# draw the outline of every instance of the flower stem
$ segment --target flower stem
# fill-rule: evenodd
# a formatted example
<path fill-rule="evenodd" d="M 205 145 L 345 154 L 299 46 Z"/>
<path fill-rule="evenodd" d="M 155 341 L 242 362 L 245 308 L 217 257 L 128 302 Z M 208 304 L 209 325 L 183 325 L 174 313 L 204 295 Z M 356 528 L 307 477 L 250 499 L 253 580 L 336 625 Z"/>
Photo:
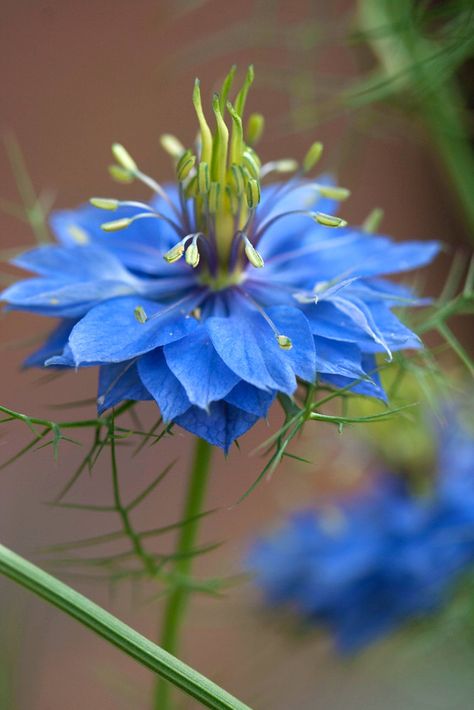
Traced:
<path fill-rule="evenodd" d="M 182 520 L 190 521 L 181 527 L 176 547 L 177 556 L 174 570 L 178 581 L 168 597 L 164 613 L 161 637 L 161 646 L 170 653 L 175 653 L 178 645 L 180 632 L 186 610 L 190 588 L 185 583 L 185 578 L 190 574 L 193 557 L 191 553 L 197 536 L 200 519 L 198 516 L 202 509 L 210 467 L 212 448 L 210 444 L 201 439 L 196 439 L 194 455 L 184 507 Z M 155 710 L 169 710 L 171 706 L 171 685 L 166 681 L 158 679 L 155 692 L 154 703 Z M 183 584 L 179 584 L 179 578 L 183 578 Z"/>

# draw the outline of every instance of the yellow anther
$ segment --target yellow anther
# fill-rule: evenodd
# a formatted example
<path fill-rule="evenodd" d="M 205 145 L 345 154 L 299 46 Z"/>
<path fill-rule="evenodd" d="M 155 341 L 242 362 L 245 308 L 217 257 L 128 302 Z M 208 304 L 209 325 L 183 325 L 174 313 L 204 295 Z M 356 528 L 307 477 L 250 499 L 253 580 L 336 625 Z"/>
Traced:
<path fill-rule="evenodd" d="M 198 266 L 200 260 L 200 256 L 196 241 L 197 240 L 193 240 L 189 247 L 187 249 L 185 253 L 185 259 L 188 264 L 194 268 Z"/>
<path fill-rule="evenodd" d="M 346 188 L 337 186 L 333 186 L 319 185 L 318 190 L 321 196 L 339 201 L 347 199 L 351 195 L 350 191 Z"/>
<path fill-rule="evenodd" d="M 211 214 L 215 214 L 218 209 L 220 201 L 220 184 L 217 182 L 211 182 L 210 185 L 208 199 L 209 210 Z"/>
<path fill-rule="evenodd" d="M 246 128 L 246 139 L 249 145 L 253 146 L 259 141 L 263 132 L 265 123 L 263 115 L 258 113 L 254 113 L 249 116 Z"/>
<path fill-rule="evenodd" d="M 119 231 L 128 227 L 131 223 L 133 219 L 125 218 L 120 219 L 109 222 L 103 223 L 101 226 L 102 230 L 106 232 L 114 232 Z"/>
<path fill-rule="evenodd" d="M 128 171 L 133 173 L 137 172 L 138 168 L 136 163 L 128 152 L 124 147 L 124 146 L 118 143 L 114 143 L 112 146 L 112 152 L 118 164 L 124 169 Z"/>
<path fill-rule="evenodd" d="M 250 178 L 247 183 L 247 203 L 249 208 L 255 208 L 259 204 L 261 195 L 260 190 L 260 185 L 257 179 Z"/>
<path fill-rule="evenodd" d="M 324 226 L 336 228 L 343 227 L 347 226 L 347 221 L 339 217 L 330 215 L 320 212 L 315 212 L 314 217 L 315 221 Z"/>
<path fill-rule="evenodd" d="M 134 315 L 137 321 L 142 324 L 146 323 L 148 319 L 148 317 L 143 307 L 142 306 L 138 306 L 134 308 Z"/>
<path fill-rule="evenodd" d="M 103 198 L 91 198 L 89 201 L 91 205 L 98 208 L 111 211 L 115 211 L 119 205 L 119 201 L 115 199 Z"/>
<path fill-rule="evenodd" d="M 124 184 L 128 184 L 133 182 L 135 178 L 135 175 L 129 171 L 117 165 L 110 165 L 108 169 L 111 176 L 115 181 Z"/>
<path fill-rule="evenodd" d="M 196 162 L 196 158 L 190 151 L 186 151 L 178 162 L 177 167 L 177 177 L 180 182 L 184 181 L 189 175 Z"/>
<path fill-rule="evenodd" d="M 204 195 L 208 193 L 210 185 L 209 165 L 205 161 L 198 164 L 197 176 L 198 190 L 199 194 Z"/>
<path fill-rule="evenodd" d="M 315 142 L 309 149 L 304 158 L 303 163 L 303 171 L 306 173 L 310 171 L 316 164 L 320 160 L 323 150 L 323 146 L 321 142 Z"/>
<path fill-rule="evenodd" d="M 178 160 L 185 151 L 185 149 L 181 142 L 174 135 L 166 133 L 160 136 L 160 143 L 164 150 L 175 159 Z"/>
<path fill-rule="evenodd" d="M 86 231 L 82 228 L 77 225 L 73 224 L 68 227 L 68 233 L 77 244 L 84 245 L 90 243 L 90 238 Z"/>
<path fill-rule="evenodd" d="M 262 268 L 264 265 L 264 261 L 261 255 L 254 247 L 248 239 L 245 239 L 245 245 L 244 250 L 248 260 L 254 267 L 258 268 Z"/>
<path fill-rule="evenodd" d="M 291 339 L 287 336 L 283 335 L 278 335 L 277 334 L 276 339 L 280 348 L 284 350 L 291 350 L 293 346 Z"/>
<path fill-rule="evenodd" d="M 165 253 L 163 257 L 167 262 L 171 264 L 176 262 L 183 256 L 184 250 L 184 243 L 180 242 Z"/>

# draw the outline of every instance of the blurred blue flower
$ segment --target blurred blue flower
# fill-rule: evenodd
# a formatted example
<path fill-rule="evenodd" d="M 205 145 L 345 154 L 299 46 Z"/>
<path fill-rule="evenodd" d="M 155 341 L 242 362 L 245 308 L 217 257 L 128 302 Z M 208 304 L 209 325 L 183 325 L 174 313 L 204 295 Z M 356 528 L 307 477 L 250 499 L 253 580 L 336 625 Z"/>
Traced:
<path fill-rule="evenodd" d="M 341 652 L 353 652 L 395 629 L 408 619 L 432 612 L 445 600 L 454 583 L 465 569 L 474 563 L 474 437 L 454 418 L 441 436 L 438 470 L 430 497 L 417 497 L 410 493 L 399 477 L 387 475 L 379 478 L 372 491 L 330 507 L 301 511 L 293 514 L 282 528 L 270 536 L 256 541 L 245 564 L 270 605 L 286 605 L 302 617 L 330 629 Z"/>
<path fill-rule="evenodd" d="M 1 295 L 10 308 L 63 319 L 43 347 L 29 358 L 26 364 L 65 367 L 99 366 L 99 413 L 125 399 L 155 399 L 166 421 L 172 421 L 225 450 L 267 412 L 277 393 L 294 394 L 298 380 L 311 383 L 317 379 L 338 387 L 353 385 L 355 391 L 382 399 L 385 395 L 375 372 L 375 353 L 420 347 L 419 339 L 392 314 L 393 306 L 417 303 L 411 291 L 384 278 L 427 264 L 439 250 L 436 242 L 393 243 L 390 239 L 347 227 L 342 219 L 332 216 L 338 201 L 348 194 L 324 178 L 316 182 L 306 177 L 321 152 L 319 143 L 311 147 L 300 170 L 289 181 L 260 188 L 264 176 L 293 168 L 292 161 L 275 161 L 262 166 L 256 152 L 243 141 L 242 113 L 252 76 L 250 72 L 234 106 L 226 104 L 232 123 L 232 136 L 224 123 L 225 102 L 215 95 L 213 105 L 217 128 L 213 137 L 203 115 L 198 83 L 193 98 L 202 134 L 195 154 L 167 135 L 164 144 L 175 156 L 178 187 L 163 188 L 140 170 L 122 145 L 112 147 L 117 163 L 110 171 L 119 181 L 141 180 L 157 194 L 148 204 L 96 198 L 91 205 L 53 214 L 51 224 L 59 244 L 38 247 L 16 258 L 13 263 L 36 275 L 7 288 Z M 104 223 L 103 210 L 113 210 L 115 220 Z"/>

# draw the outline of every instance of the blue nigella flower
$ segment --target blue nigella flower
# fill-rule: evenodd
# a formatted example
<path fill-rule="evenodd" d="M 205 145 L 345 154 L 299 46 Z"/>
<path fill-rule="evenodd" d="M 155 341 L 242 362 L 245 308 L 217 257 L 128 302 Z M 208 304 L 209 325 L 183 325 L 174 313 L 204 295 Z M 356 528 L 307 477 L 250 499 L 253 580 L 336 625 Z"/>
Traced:
<path fill-rule="evenodd" d="M 279 531 L 256 542 L 250 552 L 246 565 L 255 575 L 255 581 L 270 605 L 286 605 L 307 620 L 324 626 L 333 633 L 338 647 L 343 652 L 355 651 L 396 628 L 409 618 L 433 611 L 445 600 L 450 589 L 461 573 L 474 563 L 474 436 L 454 417 L 440 438 L 438 469 L 430 498 L 422 498 L 412 495 L 396 476 L 381 476 L 373 490 L 343 503 L 294 513 Z"/>
<path fill-rule="evenodd" d="M 192 95 L 201 133 L 195 150 L 185 150 L 175 137 L 164 135 L 162 143 L 175 159 L 178 186 L 164 188 L 142 172 L 127 151 L 117 143 L 112 148 L 117 163 L 109 171 L 118 182 L 142 181 L 156 193 L 150 203 L 97 198 L 88 206 L 52 214 L 51 225 L 59 243 L 35 248 L 12 262 L 36 275 L 4 290 L 2 297 L 10 308 L 62 319 L 59 325 L 41 349 L 30 357 L 26 364 L 69 367 L 99 366 L 99 413 L 123 400 L 155 399 L 164 418 L 227 450 L 232 442 L 265 415 L 278 392 L 292 396 L 298 384 L 322 381 L 341 388 L 354 383 L 354 391 L 384 399 L 384 394 L 375 372 L 375 354 L 420 346 L 419 339 L 392 314 L 392 306 L 414 302 L 412 291 L 386 280 L 384 276 L 428 264 L 439 249 L 435 242 L 411 242 L 402 244 L 352 228 L 332 213 L 349 191 L 334 186 L 326 179 L 312 180 L 307 177 L 321 154 L 321 144 L 313 144 L 299 170 L 293 160 L 274 161 L 263 165 L 253 147 L 261 131 L 262 117 L 251 115 L 245 137 L 241 120 L 253 73 L 250 69 L 233 105 L 226 100 L 233 78 L 232 70 L 212 104 L 217 130 L 212 134 L 202 108 L 198 81 Z M 297 170 L 290 180 L 262 186 L 267 176 Z M 104 223 L 103 210 L 112 210 L 115 219 Z M 224 121 L 230 116 L 231 133 Z"/>

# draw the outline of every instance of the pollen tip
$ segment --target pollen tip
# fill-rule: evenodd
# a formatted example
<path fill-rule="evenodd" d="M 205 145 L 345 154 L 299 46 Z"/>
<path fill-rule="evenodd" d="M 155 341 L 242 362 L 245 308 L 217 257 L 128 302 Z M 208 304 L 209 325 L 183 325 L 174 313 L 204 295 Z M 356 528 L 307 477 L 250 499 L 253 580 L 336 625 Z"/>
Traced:
<path fill-rule="evenodd" d="M 101 225 L 101 229 L 106 232 L 114 232 L 119 231 L 126 228 L 131 224 L 132 220 L 128 218 L 123 218 L 109 222 L 104 223 Z"/>
<path fill-rule="evenodd" d="M 280 348 L 284 350 L 291 350 L 293 346 L 291 339 L 287 336 L 278 334 L 276 337 L 276 339 Z"/>
<path fill-rule="evenodd" d="M 139 323 L 143 324 L 147 322 L 148 318 L 147 314 L 142 306 L 138 306 L 134 308 L 134 314 L 135 318 Z"/>
<path fill-rule="evenodd" d="M 119 205 L 119 201 L 115 199 L 94 197 L 89 200 L 91 205 L 97 208 L 107 210 L 113 211 L 117 209 Z"/>

